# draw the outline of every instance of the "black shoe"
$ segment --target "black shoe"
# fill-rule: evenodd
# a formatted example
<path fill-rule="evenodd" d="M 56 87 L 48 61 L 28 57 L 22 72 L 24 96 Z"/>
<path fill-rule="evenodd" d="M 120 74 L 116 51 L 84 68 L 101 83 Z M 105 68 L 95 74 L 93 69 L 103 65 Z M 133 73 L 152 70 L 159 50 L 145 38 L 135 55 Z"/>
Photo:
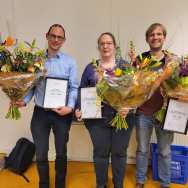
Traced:
<path fill-rule="evenodd" d="M 97 188 L 107 188 L 106 184 L 105 186 L 97 186 Z"/>

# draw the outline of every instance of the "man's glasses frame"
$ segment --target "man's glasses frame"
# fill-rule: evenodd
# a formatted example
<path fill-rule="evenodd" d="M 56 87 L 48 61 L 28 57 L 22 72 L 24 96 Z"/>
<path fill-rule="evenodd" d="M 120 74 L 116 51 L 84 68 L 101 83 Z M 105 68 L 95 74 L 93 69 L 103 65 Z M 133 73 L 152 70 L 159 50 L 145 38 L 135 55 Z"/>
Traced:
<path fill-rule="evenodd" d="M 48 34 L 49 41 L 50 40 L 56 40 L 57 39 L 59 41 L 63 41 L 65 39 L 64 36 L 61 36 L 53 34 Z"/>

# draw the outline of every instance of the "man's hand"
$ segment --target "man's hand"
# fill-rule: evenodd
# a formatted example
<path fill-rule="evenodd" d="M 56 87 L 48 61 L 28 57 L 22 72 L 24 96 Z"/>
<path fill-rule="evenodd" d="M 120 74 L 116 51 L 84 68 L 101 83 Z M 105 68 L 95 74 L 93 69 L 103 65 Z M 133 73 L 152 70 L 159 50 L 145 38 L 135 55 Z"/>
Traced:
<path fill-rule="evenodd" d="M 26 105 L 26 104 L 23 100 L 19 100 L 15 102 L 14 101 L 14 105 L 15 105 L 20 108 L 23 107 L 27 106 Z"/>
<path fill-rule="evenodd" d="M 72 108 L 67 106 L 63 106 L 65 107 L 53 108 L 52 111 L 53 111 L 60 115 L 61 116 L 67 115 L 68 114 L 72 112 Z"/>

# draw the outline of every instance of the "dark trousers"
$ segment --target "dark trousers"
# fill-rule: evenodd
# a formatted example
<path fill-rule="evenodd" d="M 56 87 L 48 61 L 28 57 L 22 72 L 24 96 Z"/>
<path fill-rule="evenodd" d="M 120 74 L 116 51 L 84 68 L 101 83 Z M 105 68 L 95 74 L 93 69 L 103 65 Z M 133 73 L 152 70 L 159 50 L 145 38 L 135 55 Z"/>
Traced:
<path fill-rule="evenodd" d="M 111 155 L 112 170 L 114 187 L 117 188 L 123 188 L 123 182 L 127 157 L 127 150 L 133 126 L 134 126 L 134 114 L 129 114 L 126 119 L 129 126 L 130 127 L 126 130 L 124 129 L 120 130 L 116 130 L 115 128 L 110 127 L 110 123 L 109 125 L 104 119 L 100 119 L 90 120 L 85 121 L 86 126 L 89 132 L 93 145 L 93 157 L 95 169 L 97 187 L 99 187 L 103 188 L 107 184 L 108 178 L 108 173 L 109 159 Z"/>
<path fill-rule="evenodd" d="M 42 108 L 35 106 L 33 115 L 31 123 L 31 130 L 33 138 L 36 148 L 36 158 L 37 166 L 39 177 L 39 188 L 49 188 L 49 168 L 48 159 L 49 141 L 49 137 L 51 129 L 53 130 L 55 145 L 56 154 L 55 167 L 55 188 L 65 188 L 65 182 L 67 167 L 67 144 L 69 136 L 69 132 L 72 119 L 72 114 L 71 114 L 64 116 L 60 116 L 56 113 L 52 111 L 46 111 Z"/>

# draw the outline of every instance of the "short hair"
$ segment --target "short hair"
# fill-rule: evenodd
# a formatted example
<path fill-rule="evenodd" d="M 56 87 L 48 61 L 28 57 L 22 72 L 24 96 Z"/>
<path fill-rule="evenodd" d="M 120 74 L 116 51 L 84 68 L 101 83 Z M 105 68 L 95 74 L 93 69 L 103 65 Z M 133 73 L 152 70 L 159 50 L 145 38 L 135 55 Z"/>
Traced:
<path fill-rule="evenodd" d="M 108 32 L 105 32 L 103 33 L 99 36 L 97 41 L 98 45 L 98 48 L 100 43 L 101 38 L 105 35 L 107 35 L 111 37 L 114 45 L 116 48 L 116 41 L 115 37 L 112 33 Z"/>
<path fill-rule="evenodd" d="M 146 40 L 146 42 L 149 36 L 153 31 L 154 30 L 158 27 L 160 27 L 162 30 L 164 37 L 166 37 L 167 33 L 166 29 L 164 25 L 160 23 L 154 23 L 150 25 L 148 29 L 147 29 L 145 34 Z"/>
<path fill-rule="evenodd" d="M 49 34 L 52 29 L 52 28 L 57 27 L 61 28 L 64 34 L 64 39 L 66 39 L 65 32 L 65 31 L 64 27 L 60 24 L 55 24 L 51 25 L 47 33 L 47 36 Z"/>

